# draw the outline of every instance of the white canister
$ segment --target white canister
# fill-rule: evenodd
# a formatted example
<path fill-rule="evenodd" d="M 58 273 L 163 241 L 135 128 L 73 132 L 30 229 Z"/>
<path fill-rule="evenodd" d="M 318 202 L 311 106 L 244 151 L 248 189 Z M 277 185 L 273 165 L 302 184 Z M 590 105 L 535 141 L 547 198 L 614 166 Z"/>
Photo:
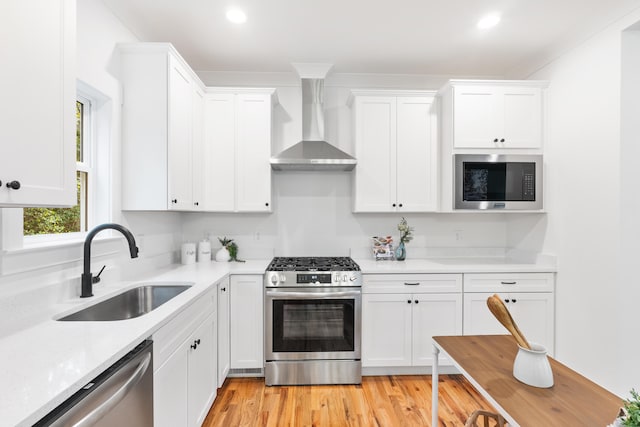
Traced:
<path fill-rule="evenodd" d="M 195 243 L 183 243 L 181 249 L 181 260 L 182 264 L 192 264 L 196 262 L 196 247 Z"/>
<path fill-rule="evenodd" d="M 531 350 L 518 346 L 518 352 L 514 361 L 513 372 L 514 377 L 520 381 L 531 386 L 542 388 L 548 388 L 553 386 L 554 382 L 553 374 L 551 368 L 548 358 L 546 348 L 542 345 L 530 342 Z"/>
<path fill-rule="evenodd" d="M 197 261 L 200 262 L 207 262 L 211 261 L 211 245 L 210 241 L 206 240 L 205 240 L 198 242 L 198 254 Z"/>

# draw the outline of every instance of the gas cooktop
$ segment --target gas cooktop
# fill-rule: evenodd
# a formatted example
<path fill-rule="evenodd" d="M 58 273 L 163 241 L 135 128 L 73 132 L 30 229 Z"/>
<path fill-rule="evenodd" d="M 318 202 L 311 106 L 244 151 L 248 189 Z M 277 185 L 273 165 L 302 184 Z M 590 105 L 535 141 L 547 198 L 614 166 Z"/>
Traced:
<path fill-rule="evenodd" d="M 265 286 L 270 287 L 291 286 L 289 287 L 312 286 L 361 286 L 362 276 L 359 266 L 349 257 L 275 257 L 266 269 Z"/>
<path fill-rule="evenodd" d="M 359 266 L 349 257 L 275 257 L 267 268 L 267 271 L 360 271 Z"/>

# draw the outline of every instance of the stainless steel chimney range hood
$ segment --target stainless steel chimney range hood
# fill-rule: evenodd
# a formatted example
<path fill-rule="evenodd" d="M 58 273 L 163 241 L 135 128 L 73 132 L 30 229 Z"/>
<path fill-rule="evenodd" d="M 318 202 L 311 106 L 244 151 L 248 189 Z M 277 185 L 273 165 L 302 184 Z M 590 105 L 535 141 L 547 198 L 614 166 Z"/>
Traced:
<path fill-rule="evenodd" d="M 325 141 L 324 136 L 324 113 L 323 109 L 324 85 L 324 79 L 332 64 L 293 64 L 301 78 L 302 90 L 302 116 L 303 136 L 302 140 L 285 150 L 270 159 L 272 170 L 318 171 L 316 170 L 349 171 L 353 170 L 357 162 L 355 158 Z"/>

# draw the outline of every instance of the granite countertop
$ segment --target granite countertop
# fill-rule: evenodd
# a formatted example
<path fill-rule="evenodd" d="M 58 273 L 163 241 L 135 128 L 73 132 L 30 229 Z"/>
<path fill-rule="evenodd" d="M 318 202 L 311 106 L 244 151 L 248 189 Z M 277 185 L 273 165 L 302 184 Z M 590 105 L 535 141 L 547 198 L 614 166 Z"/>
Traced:
<path fill-rule="evenodd" d="M 230 274 L 263 274 L 269 260 L 252 261 L 244 263 L 219 263 L 215 262 L 173 266 L 134 282 L 98 285 L 94 289 L 95 296 L 87 300 L 76 297 L 62 302 L 52 309 L 59 314 L 52 318 L 0 338 L 0 425 L 15 426 L 30 426 L 151 335 L 208 290 L 221 279 Z M 124 290 L 146 282 L 177 282 L 194 282 L 192 287 L 151 312 L 134 319 L 104 322 L 59 322 L 54 319 L 105 299 Z M 3 317 L 20 307 L 4 307 L 0 306 Z"/>

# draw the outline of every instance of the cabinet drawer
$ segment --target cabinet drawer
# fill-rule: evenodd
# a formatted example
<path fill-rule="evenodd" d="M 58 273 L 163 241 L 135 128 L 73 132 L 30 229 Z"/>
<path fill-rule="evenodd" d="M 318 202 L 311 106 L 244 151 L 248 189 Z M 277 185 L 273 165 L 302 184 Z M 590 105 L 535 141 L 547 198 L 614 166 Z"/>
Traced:
<path fill-rule="evenodd" d="M 363 276 L 363 293 L 367 294 L 378 293 L 441 293 L 462 292 L 462 274 L 367 274 Z"/>
<path fill-rule="evenodd" d="M 479 273 L 477 274 L 464 274 L 464 292 L 553 292 L 554 288 L 554 273 Z"/>
<path fill-rule="evenodd" d="M 215 312 L 217 287 L 213 286 L 209 291 L 199 297 L 173 319 L 153 334 L 152 338 L 154 342 L 154 370 L 160 367 L 165 361 L 188 337 L 202 320 L 211 314 Z"/>

